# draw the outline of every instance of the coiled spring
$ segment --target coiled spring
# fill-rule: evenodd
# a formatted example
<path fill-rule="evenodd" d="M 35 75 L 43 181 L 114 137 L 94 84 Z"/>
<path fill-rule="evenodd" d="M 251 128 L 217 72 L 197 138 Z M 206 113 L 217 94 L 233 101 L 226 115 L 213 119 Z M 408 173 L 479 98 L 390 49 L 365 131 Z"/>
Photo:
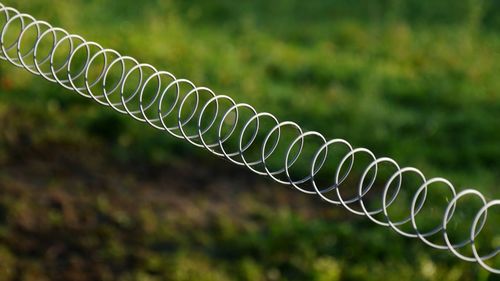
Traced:
<path fill-rule="evenodd" d="M 487 200 L 483 194 L 473 189 L 468 189 L 458 192 L 451 182 L 443 178 L 427 179 L 419 169 L 408 167 L 402 169 L 394 159 L 385 157 L 377 158 L 370 150 L 363 148 L 353 148 L 350 143 L 342 139 L 329 140 L 319 132 L 306 131 L 292 121 L 281 122 L 271 113 L 260 113 L 249 104 L 237 103 L 229 96 L 216 94 L 209 88 L 195 86 L 191 81 L 177 78 L 167 71 L 159 71 L 152 65 L 141 63 L 134 59 L 73 34 L 9 7 L 0 4 L 1 23 L 0 48 L 0 57 L 15 65 L 124 114 L 207 150 L 236 164 L 241 165 L 260 175 L 265 175 L 280 183 L 291 186 L 307 194 L 316 194 L 329 203 L 342 206 L 357 215 L 365 216 L 377 224 L 391 228 L 403 236 L 419 239 L 433 248 L 447 250 L 465 261 L 476 262 L 492 273 L 500 274 L 500 268 L 493 266 L 491 261 L 500 253 L 500 246 L 494 244 L 486 254 L 480 254 L 475 241 L 485 227 L 488 214 L 494 214 L 493 206 L 500 206 L 500 200 Z M 449 225 L 464 197 L 473 197 L 482 203 L 473 215 L 472 223 L 464 229 L 468 232 L 458 241 L 450 236 Z M 437 224 L 424 231 L 416 218 L 438 197 L 428 195 L 431 189 L 444 188 L 448 194 L 448 201 L 443 203 Z M 407 217 L 395 218 L 388 211 L 401 198 L 400 194 L 406 190 L 404 176 L 417 177 L 419 186 L 409 193 L 410 203 Z M 309 159 L 310 170 L 298 172 L 295 164 L 304 160 L 311 143 L 315 144 Z M 370 158 L 359 173 L 354 172 L 355 159 Z M 374 209 L 374 194 L 376 186 L 380 186 L 382 202 Z M 358 186 L 347 198 L 341 186 Z M 333 183 L 318 179 L 325 174 L 334 178 Z M 499 230 L 499 221 L 490 221 L 495 231 Z M 354 184 L 346 184 L 354 176 L 359 176 Z M 392 171 L 384 174 L 382 170 L 391 167 Z M 470 207 L 462 203 L 460 207 L 466 209 Z M 337 157 L 332 156 L 332 152 L 337 152 Z"/>

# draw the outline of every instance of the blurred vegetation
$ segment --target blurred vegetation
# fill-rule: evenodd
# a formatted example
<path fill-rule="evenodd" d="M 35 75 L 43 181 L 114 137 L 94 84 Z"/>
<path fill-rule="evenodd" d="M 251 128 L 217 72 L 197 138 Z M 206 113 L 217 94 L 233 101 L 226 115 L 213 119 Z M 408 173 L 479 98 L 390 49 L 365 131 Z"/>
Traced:
<path fill-rule="evenodd" d="M 461 262 L 450 254 L 439 252 L 347 214 L 342 210 L 248 174 L 172 138 L 82 98 L 3 62 L 0 74 L 0 280 L 457 280 L 495 280 L 477 265 Z M 500 1 L 336 0 L 214 1 L 124 0 L 2 0 L 6 4 L 144 61 L 244 102 L 331 137 L 339 137 L 421 169 L 432 176 L 448 176 L 457 186 L 478 188 L 490 198 L 500 198 L 500 78 Z M 499 223 L 492 219 L 487 240 L 499 247 Z"/>

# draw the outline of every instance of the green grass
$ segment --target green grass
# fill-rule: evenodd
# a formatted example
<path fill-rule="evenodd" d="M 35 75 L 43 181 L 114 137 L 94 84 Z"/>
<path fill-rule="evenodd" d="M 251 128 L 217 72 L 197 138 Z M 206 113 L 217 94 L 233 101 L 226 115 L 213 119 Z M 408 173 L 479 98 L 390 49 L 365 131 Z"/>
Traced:
<path fill-rule="evenodd" d="M 344 138 L 356 145 L 370 148 L 379 156 L 385 155 L 397 159 L 399 163 L 420 168 L 431 176 L 446 176 L 459 187 L 475 187 L 491 198 L 499 198 L 500 171 L 500 81 L 497 76 L 500 71 L 500 10 L 496 1 L 439 1 L 424 3 L 420 1 L 270 1 L 113 1 L 3 0 L 4 4 L 10 5 L 109 47 L 204 86 L 276 115 L 283 120 L 293 120 L 308 129 L 321 132 L 330 138 Z M 46 258 L 53 233 L 59 233 L 62 245 L 71 245 L 62 257 L 75 256 L 76 262 L 95 269 L 87 279 L 155 280 L 233 280 L 313 279 L 318 280 L 392 280 L 494 280 L 492 276 L 475 266 L 427 248 L 422 243 L 403 239 L 364 220 L 355 219 L 334 207 L 309 205 L 315 217 L 286 203 L 261 202 L 264 191 L 247 192 L 245 183 L 235 183 L 237 205 L 249 201 L 251 206 L 240 216 L 230 214 L 231 209 L 218 213 L 213 220 L 205 213 L 216 201 L 205 200 L 207 205 L 192 207 L 204 223 L 202 227 L 189 219 L 174 205 L 150 207 L 147 198 L 135 202 L 112 181 L 99 181 L 103 190 L 91 195 L 95 182 L 78 183 L 87 177 L 119 177 L 113 165 L 86 164 L 89 155 L 75 157 L 74 170 L 87 167 L 87 173 L 69 181 L 66 176 L 43 169 L 29 161 L 23 166 L 21 156 L 58 167 L 60 159 L 49 157 L 51 151 L 97 151 L 106 163 L 119 163 L 125 174 L 132 173 L 133 183 L 124 188 L 141 199 L 143 180 L 168 197 L 168 186 L 178 183 L 144 180 L 151 169 L 165 169 L 167 174 L 176 176 L 166 168 L 190 159 L 212 159 L 209 155 L 154 130 L 2 62 L 0 66 L 0 163 L 2 167 L 0 189 L 0 268 L 15 268 L 12 278 L 38 280 L 44 276 L 54 279 L 58 271 L 83 277 L 86 269 Z M 37 201 L 29 195 L 34 188 L 66 194 L 63 200 L 79 217 L 83 209 L 89 217 L 113 217 L 82 226 L 86 233 L 80 237 L 67 219 L 60 219 L 68 210 L 44 208 L 45 197 Z M 19 214 L 33 220 L 50 217 L 29 233 L 34 241 L 14 244 L 9 239 L 26 232 L 25 226 L 18 228 L 14 222 Z M 186 181 L 185 185 L 192 190 L 208 186 L 204 194 L 212 195 L 218 187 L 205 182 Z M 278 197 L 287 191 L 266 181 L 265 185 Z M 34 178 L 27 182 L 17 175 L 13 165 Z M 491 220 L 493 241 L 498 244 L 498 226 Z M 33 245 L 39 254 L 23 251 L 23 245 Z M 152 220 L 156 226 L 151 231 L 143 220 Z M 115 206 L 121 200 L 127 201 L 127 207 Z M 110 202 L 111 207 L 102 209 L 101 202 Z M 179 213 L 171 219 L 162 212 Z M 35 278 L 21 272 L 35 272 Z M 50 177 L 39 183 L 37 177 Z M 146 170 L 135 175 L 133 169 Z M 221 178 L 229 173 L 220 170 Z M 179 223 L 183 231 L 176 232 Z"/>

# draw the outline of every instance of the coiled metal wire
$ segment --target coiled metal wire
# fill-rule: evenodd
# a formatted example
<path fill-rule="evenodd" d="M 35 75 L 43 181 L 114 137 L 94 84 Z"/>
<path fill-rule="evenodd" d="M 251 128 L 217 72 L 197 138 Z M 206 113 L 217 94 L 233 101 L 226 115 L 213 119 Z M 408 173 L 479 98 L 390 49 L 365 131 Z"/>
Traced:
<path fill-rule="evenodd" d="M 17 66 L 99 103 L 186 141 L 197 147 L 203 148 L 238 165 L 245 166 L 257 174 L 267 176 L 282 184 L 289 185 L 306 194 L 316 194 L 325 201 L 335 205 L 341 205 L 354 214 L 365 216 L 375 223 L 389 228 L 406 237 L 418 239 L 433 248 L 450 251 L 459 258 L 471 262 L 477 262 L 491 273 L 500 274 L 500 268 L 491 265 L 491 260 L 500 253 L 500 246 L 494 244 L 486 254 L 480 254 L 476 242 L 487 221 L 487 214 L 495 214 L 493 208 L 500 206 L 500 200 L 488 200 L 479 191 L 468 189 L 458 192 L 452 183 L 443 178 L 427 178 L 419 169 L 409 167 L 401 168 L 395 160 L 385 157 L 378 158 L 370 150 L 363 148 L 354 148 L 344 139 L 328 139 L 319 132 L 306 131 L 292 121 L 281 122 L 273 114 L 259 112 L 249 104 L 238 103 L 229 96 L 217 94 L 209 88 L 195 86 L 191 81 L 177 78 L 169 72 L 157 70 L 154 66 L 143 63 L 74 34 L 11 8 L 0 4 L 0 57 Z M 464 197 L 477 199 L 482 203 L 459 242 L 449 234 L 450 222 L 461 218 L 453 218 L 459 208 L 467 209 L 469 204 L 463 204 Z M 438 188 L 447 192 L 448 201 L 442 204 L 438 223 L 424 230 L 417 220 L 431 202 L 442 198 L 429 196 L 430 191 Z M 407 192 L 405 176 L 417 179 L 419 187 L 409 192 L 410 203 L 406 217 L 396 218 L 388 210 L 401 199 L 402 192 Z M 303 160 L 311 144 L 315 144 L 308 171 L 296 171 L 294 164 Z M 370 158 L 360 172 L 354 173 L 355 160 Z M 347 198 L 342 186 L 358 186 Z M 321 174 L 333 175 L 333 182 L 318 180 Z M 495 231 L 499 230 L 499 221 L 488 221 Z M 379 185 L 381 202 L 372 195 Z M 346 184 L 353 176 L 359 177 L 354 183 Z M 389 167 L 391 173 L 381 173 Z M 378 207 L 374 208 L 374 202 L 378 202 Z M 337 157 L 331 156 L 337 151 Z"/>

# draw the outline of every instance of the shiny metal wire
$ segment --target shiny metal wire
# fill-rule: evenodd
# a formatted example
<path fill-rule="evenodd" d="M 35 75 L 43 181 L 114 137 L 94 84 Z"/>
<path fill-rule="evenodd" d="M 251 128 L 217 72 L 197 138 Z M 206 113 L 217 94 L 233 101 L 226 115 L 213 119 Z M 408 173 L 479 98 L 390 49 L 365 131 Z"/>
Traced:
<path fill-rule="evenodd" d="M 267 176 L 282 184 L 289 185 L 306 194 L 315 194 L 328 203 L 342 206 L 354 214 L 365 216 L 376 224 L 387 227 L 406 237 L 419 239 L 432 248 L 448 250 L 462 260 L 476 262 L 492 273 L 500 274 L 500 269 L 493 267 L 486 262 L 500 253 L 500 247 L 494 247 L 490 253 L 480 255 L 477 250 L 476 239 L 485 226 L 488 217 L 500 204 L 500 200 L 488 201 L 481 192 L 469 189 L 458 192 L 452 183 L 443 178 L 427 179 L 419 169 L 409 167 L 401 168 L 395 160 L 385 157 L 378 158 L 370 150 L 363 148 L 353 148 L 350 143 L 342 139 L 329 140 L 319 132 L 306 131 L 292 121 L 281 122 L 272 113 L 260 113 L 249 104 L 238 103 L 229 96 L 217 94 L 208 88 L 195 86 L 191 81 L 177 78 L 169 72 L 157 70 L 154 66 L 146 64 L 73 34 L 9 7 L 0 4 L 1 25 L 0 46 L 0 57 L 17 66 L 88 98 L 153 127 L 226 159 L 237 165 L 241 165 L 258 174 Z M 473 197 L 482 201 L 482 206 L 475 216 L 466 240 L 457 242 L 450 238 L 448 225 L 456 213 L 458 202 L 465 197 Z M 450 199 L 442 216 L 441 223 L 430 230 L 422 231 L 417 223 L 417 216 L 433 198 L 427 196 L 430 188 L 447 188 Z M 407 218 L 395 219 L 389 213 L 389 207 L 397 201 L 401 191 L 405 189 L 403 177 L 409 173 L 421 181 L 420 187 L 412 194 L 411 207 Z M 358 182 L 356 195 L 346 199 L 341 192 L 341 186 L 352 173 L 355 160 L 367 156 L 371 161 L 363 170 Z M 300 158 L 306 145 L 312 142 L 320 143 L 314 154 L 307 176 L 298 177 L 291 168 Z M 335 163 L 334 182 L 322 187 L 317 178 L 320 171 L 333 161 L 327 152 L 347 150 L 341 160 Z M 379 171 L 383 165 L 391 167 L 395 170 L 384 182 L 380 208 L 370 209 L 372 199 L 367 199 L 369 194 L 381 179 Z M 269 161 L 284 144 L 286 151 L 281 166 L 273 168 Z M 293 140 L 282 144 L 283 132 L 292 130 L 298 135 Z M 467 255 L 462 252 L 467 246 L 472 254 Z M 257 157 L 249 158 L 257 146 Z M 272 128 L 266 130 L 264 124 L 270 123 Z M 498 220 L 493 227 L 498 231 Z"/>

